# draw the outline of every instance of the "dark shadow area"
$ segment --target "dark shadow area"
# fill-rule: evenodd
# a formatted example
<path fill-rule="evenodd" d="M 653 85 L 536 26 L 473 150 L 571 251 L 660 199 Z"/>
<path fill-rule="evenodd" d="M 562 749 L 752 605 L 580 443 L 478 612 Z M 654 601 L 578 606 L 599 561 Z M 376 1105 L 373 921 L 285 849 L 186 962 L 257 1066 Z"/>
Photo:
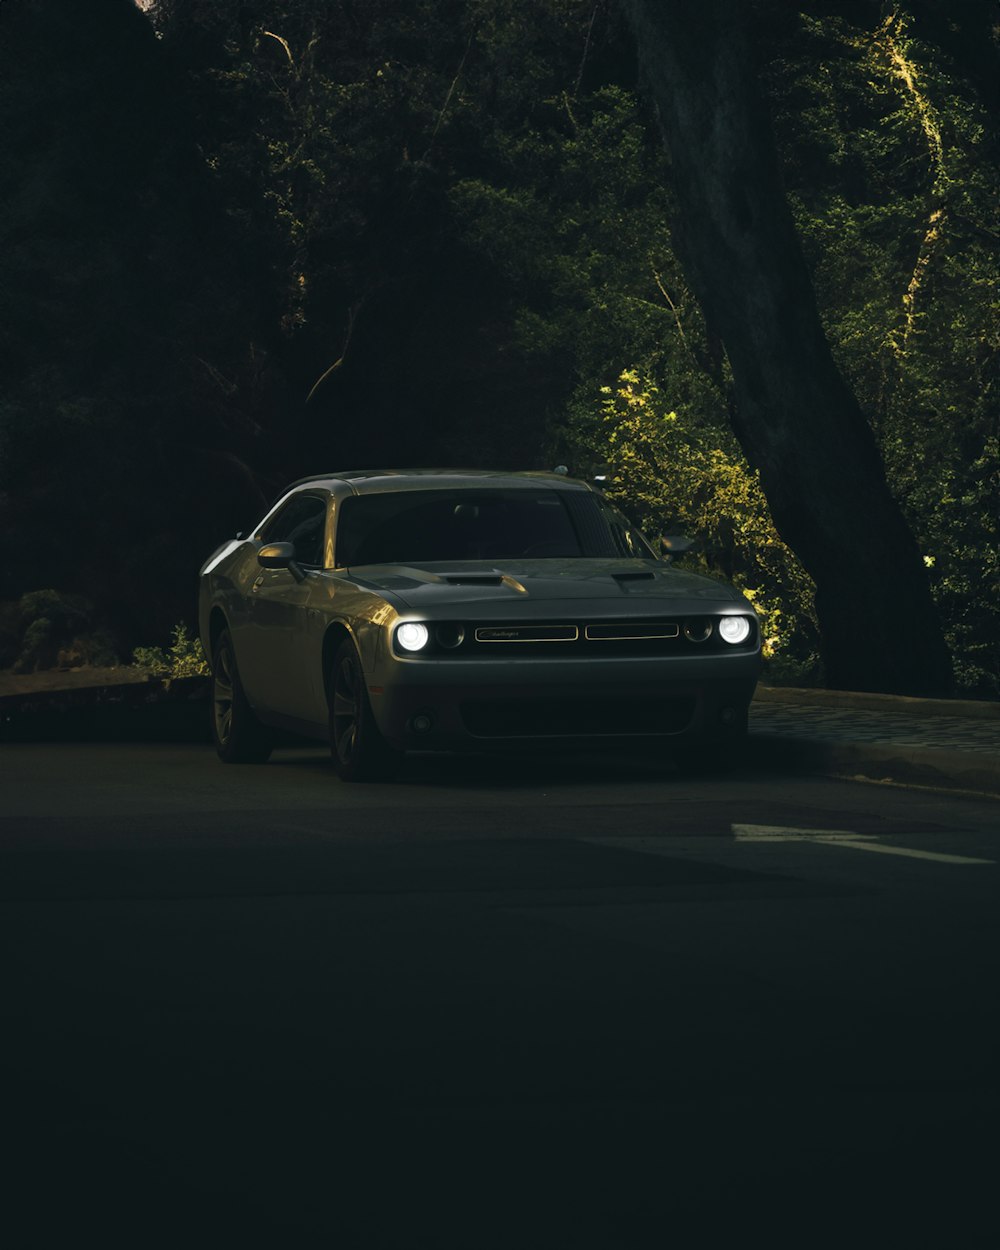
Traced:
<path fill-rule="evenodd" d="M 0 742 L 133 742 L 192 743 L 209 741 L 209 707 L 204 678 L 188 678 L 172 681 L 153 680 L 105 687 L 82 687 L 0 698 Z"/>
<path fill-rule="evenodd" d="M 556 750 L 542 741 L 492 753 L 464 754 L 409 752 L 397 779 L 385 785 L 426 788 L 530 790 L 573 787 L 606 783 L 609 787 L 624 784 L 685 783 L 691 771 L 673 758 L 669 747 L 621 747 L 599 752 L 589 743 L 574 751 L 563 746 Z M 320 754 L 324 747 L 302 741 L 285 743 L 286 749 L 277 751 L 264 767 L 317 771 L 329 767 L 332 783 L 340 785 L 328 754 Z M 751 767 L 737 767 L 721 760 L 715 776 L 747 783 L 758 776 Z M 364 790 L 378 791 L 382 784 L 366 784 Z"/>
<path fill-rule="evenodd" d="M 415 1094 L 360 1100 L 352 1095 L 349 1069 L 325 1082 L 172 1080 L 143 1105 L 158 1139 L 154 1147 L 115 1124 L 133 1112 L 120 1088 L 93 1119 L 46 1124 L 37 1113 L 10 1119 L 20 1143 L 13 1212 L 29 1211 L 20 1227 L 43 1244 L 85 1226 L 101 1229 L 103 1245 L 273 1245 L 292 1236 L 296 1243 L 375 1247 L 570 1247 L 721 1246 L 744 1243 L 751 1229 L 773 1246 L 989 1245 L 996 1229 L 990 1152 L 966 1136 L 954 1139 L 953 1105 L 995 1114 L 998 1104 L 975 1081 L 868 1089 L 852 1078 L 825 1080 L 795 1064 L 747 1082 L 675 1075 L 641 1088 L 658 1066 L 656 1054 L 642 1043 L 596 1050 L 584 1044 L 577 1064 L 540 1045 L 519 1053 L 481 1051 L 465 1057 L 463 1076 L 474 1062 L 502 1066 L 504 1078 L 452 1103 Z M 632 1088 L 607 1089 L 607 1072 L 627 1069 L 639 1075 Z M 557 1079 L 549 1096 L 535 1096 L 532 1066 Z M 222 1150 L 214 1174 L 195 1171 L 212 1148 Z M 517 1077 L 527 1077 L 527 1091 L 517 1092 Z"/>
<path fill-rule="evenodd" d="M 9 901 L 98 901 L 136 899 L 194 899 L 377 895 L 381 896 L 637 889 L 648 891 L 759 887 L 795 880 L 783 874 L 726 867 L 684 858 L 638 853 L 633 850 L 559 838 L 455 839 L 437 843 L 410 839 L 403 832 L 395 842 L 357 840 L 348 844 L 319 843 L 264 847 L 184 849 L 62 849 L 56 858 L 49 851 L 5 850 L 0 897 Z"/>

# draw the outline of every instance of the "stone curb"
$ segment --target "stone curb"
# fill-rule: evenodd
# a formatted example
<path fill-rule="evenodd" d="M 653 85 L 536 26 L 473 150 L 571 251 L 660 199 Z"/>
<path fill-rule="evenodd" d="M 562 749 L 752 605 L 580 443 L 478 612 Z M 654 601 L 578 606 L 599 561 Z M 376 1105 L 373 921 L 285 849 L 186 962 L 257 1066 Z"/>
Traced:
<path fill-rule="evenodd" d="M 764 731 L 751 731 L 747 741 L 746 760 L 750 766 L 769 771 L 800 771 L 841 778 L 861 778 L 871 781 L 956 791 L 1000 799 L 1000 762 L 987 755 L 947 748 L 927 747 L 891 743 L 849 742 L 818 738 L 801 738 Z"/>
<path fill-rule="evenodd" d="M 848 710 L 853 709 L 884 712 L 896 715 L 963 717 L 973 719 L 1000 719 L 1000 702 L 967 700 L 919 698 L 876 693 L 788 687 L 771 687 L 760 685 L 757 689 L 754 701 L 764 703 L 777 703 Z"/>

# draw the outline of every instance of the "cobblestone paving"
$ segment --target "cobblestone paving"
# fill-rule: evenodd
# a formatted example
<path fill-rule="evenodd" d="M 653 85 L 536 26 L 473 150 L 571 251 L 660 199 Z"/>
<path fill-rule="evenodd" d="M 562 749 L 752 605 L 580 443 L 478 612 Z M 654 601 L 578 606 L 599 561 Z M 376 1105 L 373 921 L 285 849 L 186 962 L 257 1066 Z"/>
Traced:
<path fill-rule="evenodd" d="M 944 716 L 919 717 L 858 709 L 832 709 L 775 703 L 758 703 L 750 707 L 750 730 L 812 739 L 893 744 L 981 753 L 1000 758 L 1000 720 L 983 720 Z"/>

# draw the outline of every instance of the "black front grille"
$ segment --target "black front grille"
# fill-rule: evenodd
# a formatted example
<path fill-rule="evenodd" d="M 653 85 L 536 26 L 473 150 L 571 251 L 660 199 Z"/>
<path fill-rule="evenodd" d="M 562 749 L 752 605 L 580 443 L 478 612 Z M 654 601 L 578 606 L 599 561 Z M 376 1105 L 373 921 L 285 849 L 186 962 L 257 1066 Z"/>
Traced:
<path fill-rule="evenodd" d="M 549 660 L 621 657 L 698 656 L 753 652 L 759 643 L 755 623 L 746 642 L 732 646 L 719 637 L 716 625 L 718 615 L 644 619 L 634 616 L 624 619 L 597 620 L 556 618 L 533 620 L 441 621 L 432 626 L 432 644 L 420 653 L 405 653 L 402 658 L 415 662 L 449 656 L 464 659 L 496 660 L 505 655 L 518 659 L 541 656 Z"/>
<path fill-rule="evenodd" d="M 680 637 L 680 626 L 675 622 L 626 622 L 607 624 L 588 624 L 585 628 L 585 639 L 589 641 L 655 641 Z"/>
<path fill-rule="evenodd" d="M 627 620 L 566 622 L 494 623 L 479 625 L 467 631 L 461 653 L 466 656 L 495 658 L 507 650 L 521 658 L 535 655 L 556 658 L 718 654 L 753 649 L 756 639 L 754 631 L 747 642 L 736 647 L 723 641 L 714 631 L 708 639 L 700 641 L 685 635 L 685 619 L 660 619 L 644 620 L 633 617 Z"/>
<path fill-rule="evenodd" d="M 639 701 L 617 697 L 599 697 L 587 699 L 572 698 L 468 700 L 462 703 L 460 710 L 464 725 L 471 735 L 487 738 L 505 737 L 598 736 L 615 737 L 677 733 L 687 728 L 693 718 L 695 702 L 693 698 L 680 698 L 655 701 Z"/>

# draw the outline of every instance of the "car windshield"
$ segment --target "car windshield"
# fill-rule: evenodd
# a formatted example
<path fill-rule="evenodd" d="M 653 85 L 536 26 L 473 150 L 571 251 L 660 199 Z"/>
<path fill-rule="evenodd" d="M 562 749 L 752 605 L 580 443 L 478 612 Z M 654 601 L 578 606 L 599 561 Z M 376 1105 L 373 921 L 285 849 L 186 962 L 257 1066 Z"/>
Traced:
<path fill-rule="evenodd" d="M 608 501 L 591 492 L 523 488 L 511 489 L 486 488 L 482 489 L 398 491 L 350 497 L 341 504 L 337 525 L 336 566 L 524 558 L 625 557 L 656 558 L 643 538 Z"/>

